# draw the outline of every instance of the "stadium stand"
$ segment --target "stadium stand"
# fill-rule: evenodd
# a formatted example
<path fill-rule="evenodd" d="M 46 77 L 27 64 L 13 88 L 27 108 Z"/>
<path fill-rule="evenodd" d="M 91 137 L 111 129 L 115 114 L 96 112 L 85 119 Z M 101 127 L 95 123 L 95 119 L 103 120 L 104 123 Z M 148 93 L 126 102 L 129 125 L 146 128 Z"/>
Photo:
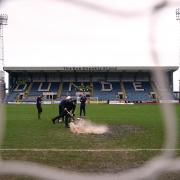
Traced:
<path fill-rule="evenodd" d="M 125 90 L 126 88 L 127 100 L 130 101 L 134 101 L 132 102 L 140 101 L 142 102 L 153 101 L 153 98 L 151 96 L 152 88 L 150 84 L 150 82 L 139 82 L 141 85 L 142 89 L 139 89 L 139 90 L 134 87 L 134 83 L 136 82 L 124 82 Z"/>
<path fill-rule="evenodd" d="M 29 93 L 29 96 L 37 96 L 42 95 L 42 91 L 39 91 L 39 87 L 41 83 L 39 82 L 33 82 L 32 87 Z"/>
<path fill-rule="evenodd" d="M 112 89 L 109 87 L 108 91 L 107 89 L 103 89 L 103 85 L 102 82 L 96 82 L 94 83 L 93 84 L 93 88 L 94 96 L 99 98 L 99 100 L 117 100 L 118 96 L 118 92 L 120 92 L 120 83 L 118 82 L 113 82 L 111 83 L 109 82 L 112 87 Z"/>
<path fill-rule="evenodd" d="M 17 95 L 18 97 L 18 92 L 10 92 L 6 98 L 6 101 L 9 102 L 15 102 L 16 100 Z"/>
<path fill-rule="evenodd" d="M 67 82 L 64 82 L 63 85 L 61 95 L 62 97 L 70 95 L 69 90 L 69 84 L 71 83 Z"/>
<path fill-rule="evenodd" d="M 6 98 L 6 102 L 14 102 L 18 100 L 25 102 L 34 102 L 37 96 L 44 95 L 44 99 L 47 101 L 52 100 L 60 100 L 66 96 L 71 96 L 77 99 L 82 93 L 86 93 L 88 97 L 92 98 L 94 97 L 100 101 L 108 101 L 133 102 L 138 103 L 155 102 L 161 99 L 158 95 L 158 88 L 151 76 L 151 71 L 150 67 L 4 67 L 4 70 L 9 73 L 9 93 Z M 166 67 L 160 67 L 166 72 L 169 82 L 169 86 L 170 92 L 173 92 L 173 72 L 178 69 L 178 67 L 170 66 Z"/>

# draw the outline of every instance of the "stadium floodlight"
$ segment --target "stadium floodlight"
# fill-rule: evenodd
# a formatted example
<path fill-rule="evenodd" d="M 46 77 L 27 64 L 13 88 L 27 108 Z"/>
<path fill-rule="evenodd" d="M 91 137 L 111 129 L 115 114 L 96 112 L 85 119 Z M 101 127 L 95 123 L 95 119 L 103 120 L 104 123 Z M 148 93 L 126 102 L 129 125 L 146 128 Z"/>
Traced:
<path fill-rule="evenodd" d="M 7 25 L 8 16 L 5 14 L 0 14 L 0 25 Z"/>
<path fill-rule="evenodd" d="M 176 11 L 176 20 L 179 21 L 180 19 L 180 8 L 177 8 Z"/>
<path fill-rule="evenodd" d="M 3 34 L 3 26 L 6 25 L 7 25 L 8 17 L 6 14 L 0 14 L 0 52 L 1 50 L 0 55 L 0 103 L 3 102 L 5 95 L 5 88 L 4 73 L 3 69 L 4 63 L 4 49 Z"/>
<path fill-rule="evenodd" d="M 180 8 L 177 8 L 176 11 L 176 19 L 179 23 L 180 21 Z M 178 98 L 179 100 L 179 104 L 180 102 L 180 71 L 179 74 L 179 94 L 178 92 L 179 96 Z M 179 60 L 179 72 L 180 70 L 180 58 Z"/>
<path fill-rule="evenodd" d="M 0 69 L 2 70 L 3 69 L 4 61 L 4 50 L 3 35 L 3 26 L 6 25 L 7 25 L 8 17 L 6 14 L 0 14 L 0 39 L 1 43 L 0 41 L 1 45 L 1 55 L 0 59 L 1 63 L 0 61 L 1 65 Z"/>

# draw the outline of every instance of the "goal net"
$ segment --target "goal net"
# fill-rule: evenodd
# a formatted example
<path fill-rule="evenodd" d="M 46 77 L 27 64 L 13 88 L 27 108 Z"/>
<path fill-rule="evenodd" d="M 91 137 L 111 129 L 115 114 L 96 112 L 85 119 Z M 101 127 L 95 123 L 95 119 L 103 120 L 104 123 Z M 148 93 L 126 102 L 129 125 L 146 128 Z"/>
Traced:
<path fill-rule="evenodd" d="M 98 104 L 99 102 L 99 101 L 98 97 L 87 97 L 87 103 L 92 104 Z M 77 97 L 77 103 L 80 104 L 80 97 Z"/>

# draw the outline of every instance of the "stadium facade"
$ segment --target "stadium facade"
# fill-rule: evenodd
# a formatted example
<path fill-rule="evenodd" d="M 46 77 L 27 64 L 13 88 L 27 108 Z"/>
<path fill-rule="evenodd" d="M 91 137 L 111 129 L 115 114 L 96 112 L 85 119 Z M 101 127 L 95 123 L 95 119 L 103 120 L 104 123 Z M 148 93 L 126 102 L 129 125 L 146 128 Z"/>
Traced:
<path fill-rule="evenodd" d="M 173 94 L 173 72 L 179 68 L 176 66 L 150 67 L 149 66 L 139 67 L 122 67 L 4 67 L 4 71 L 6 71 L 9 75 L 9 92 L 6 98 L 6 102 L 14 102 L 18 101 L 27 102 L 34 102 L 37 96 L 44 95 L 44 99 L 47 101 L 56 101 L 60 100 L 66 96 L 69 95 L 75 98 L 80 96 L 83 92 L 91 99 L 97 99 L 100 101 L 111 101 L 143 103 L 144 102 L 158 102 L 161 98 L 158 92 L 158 86 L 155 82 L 152 75 L 152 68 L 158 68 L 164 71 L 167 76 L 167 79 L 169 83 L 169 89 Z"/>

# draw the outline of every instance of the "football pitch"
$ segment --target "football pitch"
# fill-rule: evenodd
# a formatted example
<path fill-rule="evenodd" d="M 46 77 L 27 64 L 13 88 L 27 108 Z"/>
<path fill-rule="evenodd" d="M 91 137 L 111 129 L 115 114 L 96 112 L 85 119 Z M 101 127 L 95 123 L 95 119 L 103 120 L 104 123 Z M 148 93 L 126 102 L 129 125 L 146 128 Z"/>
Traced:
<path fill-rule="evenodd" d="M 119 105 L 97 104 L 87 104 L 87 119 L 97 124 L 107 125 L 109 132 L 101 135 L 89 134 L 73 134 L 70 129 L 64 128 L 64 123 L 53 124 L 51 118 L 58 114 L 58 105 L 43 105 L 43 112 L 40 120 L 37 119 L 37 113 L 35 105 L 28 105 L 18 104 L 16 105 L 6 105 L 6 125 L 5 134 L 1 151 L 2 159 L 9 160 L 16 160 L 31 161 L 67 170 L 82 172 L 109 172 L 114 173 L 131 168 L 139 167 L 151 158 L 161 153 L 161 148 L 163 148 L 164 140 L 164 129 L 163 116 L 159 105 L 145 105 L 141 104 L 133 105 Z M 180 104 L 175 106 L 178 118 L 177 129 L 180 129 L 179 123 L 180 117 Z M 76 107 L 76 116 L 79 117 L 79 106 Z M 179 153 L 180 145 L 178 143 L 177 148 L 177 156 Z M 177 142 L 179 143 L 179 138 Z"/>

